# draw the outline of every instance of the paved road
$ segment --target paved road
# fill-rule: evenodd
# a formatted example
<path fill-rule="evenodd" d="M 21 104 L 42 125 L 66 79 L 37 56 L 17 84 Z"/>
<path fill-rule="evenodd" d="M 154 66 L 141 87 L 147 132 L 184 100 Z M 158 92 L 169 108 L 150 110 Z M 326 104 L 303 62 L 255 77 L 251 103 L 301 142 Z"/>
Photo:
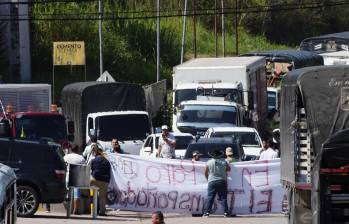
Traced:
<path fill-rule="evenodd" d="M 95 220 L 91 220 L 91 216 L 85 215 L 72 215 L 71 219 L 66 219 L 65 214 L 61 213 L 54 212 L 50 213 L 46 213 L 42 211 L 38 211 L 33 218 L 18 218 L 17 224 L 62 224 L 60 223 L 69 224 L 84 224 L 88 223 L 99 224 L 122 223 L 139 224 L 151 224 L 151 214 L 143 212 L 133 212 L 119 211 L 121 212 L 112 211 L 108 212 L 108 217 L 99 217 Z M 245 216 L 239 216 L 232 218 L 225 218 L 221 216 L 211 216 L 207 218 L 197 217 L 193 217 L 185 215 L 177 214 L 165 214 L 165 220 L 167 224 L 191 224 L 195 223 L 212 224 L 262 224 L 287 224 L 287 220 L 284 215 L 267 215 Z"/>

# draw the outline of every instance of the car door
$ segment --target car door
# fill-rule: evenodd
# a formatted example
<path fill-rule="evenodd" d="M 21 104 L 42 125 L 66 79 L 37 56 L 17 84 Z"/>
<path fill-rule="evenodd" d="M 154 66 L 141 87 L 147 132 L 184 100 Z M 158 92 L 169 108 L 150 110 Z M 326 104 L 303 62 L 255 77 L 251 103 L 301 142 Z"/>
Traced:
<path fill-rule="evenodd" d="M 151 147 L 151 144 L 150 143 L 153 137 L 153 135 L 149 135 L 146 139 L 143 145 L 143 146 L 140 151 L 140 156 L 147 157 L 151 154 L 151 150 L 150 152 L 146 152 L 148 148 L 146 147 Z"/>
<path fill-rule="evenodd" d="M 11 139 L 7 138 L 0 138 L 0 163 L 2 163 L 6 165 L 10 166 L 9 160 L 10 156 L 11 146 Z"/>

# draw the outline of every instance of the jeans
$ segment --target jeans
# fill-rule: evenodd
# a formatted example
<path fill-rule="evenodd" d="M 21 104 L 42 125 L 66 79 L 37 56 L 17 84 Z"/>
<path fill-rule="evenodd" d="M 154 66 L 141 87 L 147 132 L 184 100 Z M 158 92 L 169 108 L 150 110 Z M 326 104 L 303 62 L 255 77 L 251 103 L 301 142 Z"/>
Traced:
<path fill-rule="evenodd" d="M 208 183 L 208 200 L 205 209 L 204 213 L 210 213 L 213 205 L 216 194 L 218 193 L 219 200 L 223 203 L 224 209 L 224 213 L 228 213 L 229 212 L 228 208 L 227 199 L 227 184 L 225 180 L 216 180 L 218 181 L 213 181 Z"/>

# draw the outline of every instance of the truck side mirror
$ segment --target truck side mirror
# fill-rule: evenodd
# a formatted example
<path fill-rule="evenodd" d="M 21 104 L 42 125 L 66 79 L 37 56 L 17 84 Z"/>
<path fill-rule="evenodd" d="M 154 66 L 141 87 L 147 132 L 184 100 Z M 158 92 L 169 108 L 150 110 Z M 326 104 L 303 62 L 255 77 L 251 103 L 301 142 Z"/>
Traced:
<path fill-rule="evenodd" d="M 74 121 L 68 121 L 67 125 L 68 127 L 68 134 L 74 134 L 75 131 L 74 126 Z"/>
<path fill-rule="evenodd" d="M 97 137 L 97 130 L 95 129 L 89 129 L 89 135 L 90 137 L 93 136 Z"/>
<path fill-rule="evenodd" d="M 249 110 L 253 110 L 254 108 L 254 100 L 253 93 L 254 92 L 250 91 L 248 93 L 248 108 Z"/>

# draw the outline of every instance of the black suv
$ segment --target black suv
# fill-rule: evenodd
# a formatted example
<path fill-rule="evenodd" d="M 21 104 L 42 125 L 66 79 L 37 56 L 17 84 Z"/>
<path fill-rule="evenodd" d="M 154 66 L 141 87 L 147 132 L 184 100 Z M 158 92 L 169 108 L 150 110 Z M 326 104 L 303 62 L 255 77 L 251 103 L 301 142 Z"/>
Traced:
<path fill-rule="evenodd" d="M 15 171 L 17 178 L 17 214 L 20 216 L 31 216 L 36 212 L 40 203 L 62 203 L 64 200 L 66 191 L 65 184 L 65 164 L 62 157 L 63 155 L 63 151 L 59 145 L 45 141 L 30 141 L 12 138 L 0 137 L 0 162 L 10 167 Z"/>
<path fill-rule="evenodd" d="M 234 141 L 233 139 L 229 138 L 201 138 L 196 141 L 197 142 L 191 142 L 193 143 L 189 144 L 185 154 L 184 159 L 188 160 L 192 158 L 192 155 L 194 151 L 199 151 L 201 154 L 201 161 L 206 161 L 211 158 L 211 156 L 214 150 L 218 149 L 222 151 L 223 155 L 225 155 L 225 149 L 230 146 L 233 150 L 233 157 L 238 161 L 240 161 L 245 160 L 245 156 L 242 148 L 241 145 Z"/>

